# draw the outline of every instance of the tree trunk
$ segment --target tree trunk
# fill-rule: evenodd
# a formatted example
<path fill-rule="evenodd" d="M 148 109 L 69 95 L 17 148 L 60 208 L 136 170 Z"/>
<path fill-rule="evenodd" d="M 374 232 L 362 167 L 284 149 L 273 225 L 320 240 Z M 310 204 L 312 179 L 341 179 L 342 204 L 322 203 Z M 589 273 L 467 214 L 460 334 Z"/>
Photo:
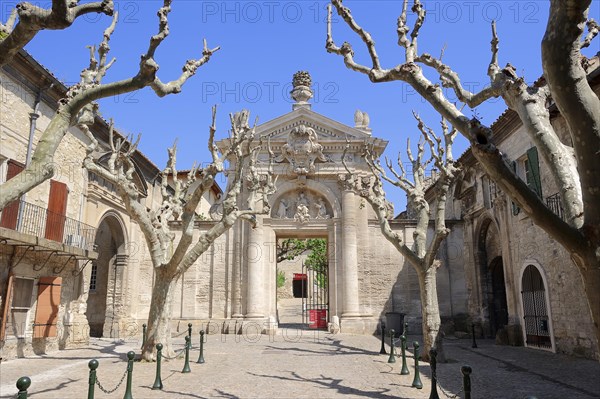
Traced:
<path fill-rule="evenodd" d="M 422 313 L 422 326 L 423 342 L 421 346 L 421 359 L 428 362 L 430 359 L 429 351 L 434 347 L 438 350 L 437 360 L 444 363 L 445 359 L 441 343 L 440 328 L 441 322 L 439 310 L 436 279 L 437 268 L 434 264 L 425 271 L 417 271 L 419 281 Z"/>
<path fill-rule="evenodd" d="M 163 267 L 155 268 L 155 279 L 153 287 L 147 326 L 147 336 L 142 351 L 142 359 L 148 361 L 156 361 L 156 344 L 161 343 L 163 347 L 162 353 L 167 356 L 173 356 L 174 352 L 171 347 L 171 334 L 170 323 L 174 293 L 174 289 L 180 275 L 173 276 L 167 273 Z"/>
<path fill-rule="evenodd" d="M 600 360 L 600 264 L 592 253 L 589 259 L 590 259 L 586 264 L 587 267 L 580 267 L 580 271 L 582 276 L 587 301 L 590 308 L 596 341 L 596 348 L 597 360 Z"/>

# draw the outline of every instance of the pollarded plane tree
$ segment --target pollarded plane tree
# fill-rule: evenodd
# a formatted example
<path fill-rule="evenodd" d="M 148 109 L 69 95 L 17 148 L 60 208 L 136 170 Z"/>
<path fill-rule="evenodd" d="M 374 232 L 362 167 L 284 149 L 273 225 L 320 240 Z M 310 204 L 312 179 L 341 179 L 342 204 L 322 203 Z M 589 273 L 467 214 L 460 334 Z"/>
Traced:
<path fill-rule="evenodd" d="M 437 136 L 432 129 L 426 126 L 419 116 L 414 113 L 421 135 L 415 156 L 411 149 L 410 139 L 407 140 L 407 156 L 412 168 L 408 173 L 399 154 L 396 162 L 400 170 L 395 169 L 392 161 L 386 157 L 386 166 L 393 176 L 387 174 L 377 154 L 367 146 L 364 153 L 365 159 L 371 170 L 371 175 L 348 179 L 356 192 L 370 204 L 376 215 L 383 235 L 415 270 L 419 281 L 422 318 L 423 349 L 422 357 L 428 361 L 430 348 L 436 347 L 438 351 L 438 359 L 443 362 L 444 356 L 440 331 L 441 324 L 438 300 L 436 277 L 437 271 L 442 265 L 437 256 L 441 244 L 451 231 L 446 226 L 446 205 L 447 195 L 460 171 L 453 158 L 452 145 L 457 133 L 455 128 L 450 129 L 446 121 L 442 119 L 441 126 L 443 134 L 443 139 Z M 406 193 L 409 217 L 415 219 L 415 228 L 412 245 L 405 242 L 402 235 L 392 230 L 389 220 L 392 216 L 383 186 L 383 179 Z M 426 176 L 426 170 L 432 161 L 436 175 Z M 431 205 L 426 198 L 426 193 L 430 189 L 434 194 Z M 351 174 L 343 156 L 345 169 Z M 429 228 L 433 219 L 433 229 Z"/>
<path fill-rule="evenodd" d="M 151 37 L 147 52 L 141 56 L 137 73 L 130 78 L 108 83 L 103 82 L 105 75 L 116 59 L 107 60 L 110 49 L 109 42 L 117 24 L 118 12 L 114 13 L 112 23 L 104 32 L 103 39 L 96 52 L 95 46 L 90 46 L 90 65 L 80 73 L 80 81 L 68 89 L 66 97 L 61 100 L 56 112 L 40 137 L 30 162 L 22 173 L 26 178 L 13 178 L 0 185 L 0 211 L 9 203 L 53 176 L 55 172 L 54 155 L 70 127 L 77 126 L 83 130 L 94 124 L 99 106 L 95 101 L 100 99 L 136 91 L 149 86 L 160 97 L 181 92 L 183 84 L 204 64 L 208 62 L 214 52 L 218 51 L 219 47 L 209 49 L 205 39 L 202 57 L 196 60 L 188 60 L 183 67 L 181 75 L 175 80 L 166 83 L 161 81 L 157 74 L 159 66 L 155 58 L 156 51 L 169 34 L 168 14 L 171 10 L 171 0 L 164 0 L 163 6 L 158 10 L 159 26 L 158 33 Z"/>
<path fill-rule="evenodd" d="M 107 0 L 83 3 L 77 0 L 52 0 L 51 7 L 47 9 L 28 2 L 20 2 L 12 10 L 5 23 L 0 22 L 0 66 L 5 65 L 42 30 L 61 30 L 69 27 L 81 16 L 92 13 L 100 13 L 111 17 L 115 13 L 113 0 Z"/>
<path fill-rule="evenodd" d="M 328 52 L 342 56 L 348 69 L 367 75 L 373 83 L 400 81 L 407 83 L 470 142 L 472 152 L 487 174 L 534 222 L 567 250 L 581 274 L 598 342 L 600 342 L 600 101 L 587 80 L 587 61 L 580 51 L 589 46 L 598 33 L 598 24 L 588 17 L 591 0 L 572 1 L 551 0 L 546 31 L 541 44 L 542 54 L 543 78 L 531 85 L 517 75 L 515 67 L 509 64 L 502 68 L 498 61 L 499 42 L 495 22 L 492 23 L 491 58 L 487 72 L 490 85 L 479 92 L 471 92 L 463 87 L 457 73 L 439 58 L 418 51 L 418 37 L 426 18 L 425 10 L 420 0 L 413 0 L 412 11 L 416 16 L 412 30 L 407 24 L 408 0 L 404 0 L 401 13 L 397 21 L 398 45 L 404 49 L 404 61 L 391 68 L 383 68 L 377 53 L 374 40 L 368 32 L 361 27 L 341 0 L 332 0 L 329 6 L 326 46 Z M 490 128 L 475 117 L 469 118 L 462 111 L 462 105 L 451 101 L 445 96 L 440 86 L 451 89 L 461 103 L 472 109 L 493 98 L 501 97 L 509 108 L 517 114 L 529 136 L 543 158 L 559 188 L 565 216 L 565 221 L 553 212 L 538 194 L 519 178 L 496 145 Z M 331 4 L 348 26 L 364 41 L 372 65 L 363 65 L 355 62 L 353 46 L 345 41 L 342 46 L 336 45 L 332 37 Z M 572 143 L 563 143 L 551 123 L 548 104 L 554 104 L 566 122 Z M 424 75 L 424 68 L 439 74 L 440 82 L 434 83 Z"/>
<path fill-rule="evenodd" d="M 89 133 L 90 143 L 84 165 L 88 170 L 113 183 L 130 216 L 139 226 L 145 238 L 154 271 L 154 279 L 148 321 L 147 337 L 142 350 L 144 360 L 154 360 L 154 348 L 157 343 L 163 344 L 166 353 L 173 353 L 170 343 L 171 334 L 170 327 L 171 310 L 175 286 L 184 273 L 209 249 L 216 239 L 227 231 L 239 219 L 255 223 L 255 214 L 267 214 L 270 209 L 268 198 L 274 192 L 276 180 L 272 172 L 272 154 L 269 148 L 270 163 L 266 174 L 260 176 L 260 184 L 254 187 L 260 199 L 255 209 L 239 209 L 238 202 L 244 179 L 244 170 L 252 157 L 255 161 L 263 145 L 254 141 L 255 128 L 248 125 L 249 112 L 244 110 L 231 116 L 231 129 L 228 148 L 220 155 L 214 142 L 216 130 L 215 123 L 217 107 L 213 107 L 212 121 L 207 145 L 212 158 L 210 163 L 201 169 L 194 165 L 184 179 L 179 179 L 176 167 L 176 144 L 168 150 L 168 162 L 162 173 L 161 190 L 162 204 L 152 209 L 146 207 L 134 182 L 134 165 L 131 157 L 136 150 L 139 139 L 132 144 L 131 140 L 113 139 L 112 124 L 110 130 L 110 154 L 106 168 L 99 163 L 98 153 L 101 149 L 96 139 Z M 215 223 L 207 231 L 201 232 L 195 229 L 196 211 L 203 195 L 212 188 L 217 174 L 226 172 L 228 183 Z M 170 225 L 175 220 L 182 234 L 177 242 Z M 236 170 L 226 170 L 225 164 L 235 159 Z"/>

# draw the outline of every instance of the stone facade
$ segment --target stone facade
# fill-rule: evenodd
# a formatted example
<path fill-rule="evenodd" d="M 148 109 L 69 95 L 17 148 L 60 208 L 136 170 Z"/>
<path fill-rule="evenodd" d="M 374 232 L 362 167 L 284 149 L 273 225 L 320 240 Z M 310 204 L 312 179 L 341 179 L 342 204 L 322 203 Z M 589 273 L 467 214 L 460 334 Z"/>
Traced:
<path fill-rule="evenodd" d="M 278 325 L 276 242 L 282 238 L 327 238 L 328 252 L 326 322 L 333 331 L 372 334 L 386 313 L 404 313 L 411 333 L 421 332 L 421 308 L 417 274 L 388 241 L 382 238 L 374 211 L 344 184 L 349 175 L 341 162 L 344 153 L 353 176 L 366 176 L 370 170 L 360 154 L 366 141 L 381 155 L 388 143 L 372 134 L 367 113 L 357 111 L 354 115 L 356 126 L 346 126 L 311 110 L 310 78 L 305 74 L 295 80 L 292 111 L 256 127 L 256 135 L 265 140 L 254 166 L 248 169 L 239 207 L 247 207 L 261 202 L 247 190 L 263 178 L 269 167 L 267 141 L 275 154 L 276 193 L 271 197 L 268 213 L 257 217 L 257 227 L 239 222 L 217 240 L 178 281 L 172 310 L 173 332 L 182 332 L 190 322 L 216 333 L 243 333 L 247 327 L 271 333 Z M 94 175 L 84 173 L 80 166 L 88 139 L 72 128 L 55 155 L 60 171 L 54 179 L 69 186 L 65 216 L 95 228 L 93 237 L 84 243 L 74 236 L 60 245 L 41 238 L 32 246 L 23 246 L 31 235 L 5 228 L 0 230 L 0 299 L 7 318 L 3 319 L 2 357 L 9 358 L 87 342 L 90 335 L 111 338 L 139 337 L 148 313 L 154 275 L 145 240 L 138 226 L 130 219 L 111 184 Z M 512 215 L 510 201 L 500 194 L 490 198 L 490 185 L 467 152 L 460 160 L 467 166 L 467 175 L 447 203 L 447 223 L 452 232 L 441 248 L 442 265 L 437 274 L 441 315 L 447 332 L 465 331 L 472 320 L 488 335 L 503 329 L 509 342 L 518 345 L 522 323 L 521 284 L 523 271 L 530 263 L 541 271 L 546 287 L 553 350 L 591 356 L 595 348 L 591 347 L 589 317 L 579 310 L 585 307 L 580 280 L 566 253 L 522 215 Z M 53 81 L 54 87 L 41 96 L 33 146 L 50 119 L 65 88 L 27 54 L 22 52 L 12 64 L 0 70 L 2 93 L 0 132 L 0 179 L 7 177 L 9 159 L 25 163 L 30 121 L 38 91 Z M 33 323 L 38 311 L 38 286 L 44 277 L 61 277 L 60 303 L 56 311 L 56 335 L 36 338 Z M 148 208 L 160 203 L 160 170 L 140 152 L 135 154 L 138 187 Z M 494 303 L 487 273 L 501 255 L 506 301 L 506 323 L 489 315 Z M 220 188 L 216 187 L 207 194 L 197 210 L 196 234 L 209 229 L 219 215 Z M 507 122 L 502 143 L 509 157 L 519 159 L 530 146 L 522 131 Z M 415 224 L 408 216 L 391 220 L 391 226 L 410 245 Z M 46 209 L 51 184 L 45 183 L 28 193 L 25 200 Z M 18 278 L 20 287 L 32 285 L 27 308 L 16 309 L 15 303 L 25 301 L 7 293 Z M 108 126 L 98 118 L 92 133 L 106 146 Z M 10 319 L 17 312 L 24 327 L 17 333 Z M 544 193 L 555 193 L 550 179 L 543 174 Z M 180 224 L 172 220 L 170 227 L 178 241 Z M 57 253 L 44 263 L 50 247 Z M 229 140 L 221 140 L 217 146 L 225 148 Z"/>
<path fill-rule="evenodd" d="M 147 252 L 144 238 L 138 226 L 130 219 L 112 185 L 82 168 L 82 161 L 89 141 L 79 129 L 71 128 L 62 141 L 55 155 L 56 173 L 51 182 L 45 182 L 26 194 L 16 211 L 3 210 L 0 221 L 0 305 L 1 329 L 0 358 L 8 358 L 86 343 L 91 335 L 117 338 L 140 333 L 138 320 L 145 320 L 148 310 L 153 271 Z M 31 129 L 34 133 L 31 142 L 32 151 L 57 108 L 57 102 L 66 93 L 66 87 L 24 51 L 15 56 L 14 61 L 0 69 L 0 181 L 4 182 L 13 164 L 26 165 Z M 138 151 L 134 156 L 137 168 L 137 183 L 148 207 L 160 201 L 160 170 Z M 50 211 L 52 185 L 66 187 L 62 213 L 52 219 Z M 91 131 L 104 148 L 108 149 L 108 125 L 98 118 Z M 60 302 L 51 307 L 48 331 L 39 326 L 48 297 L 41 287 L 57 297 L 50 300 Z M 207 201 L 203 201 L 198 211 L 208 213 Z M 46 285 L 47 278 L 54 278 L 52 285 Z M 14 178 L 27 178 L 22 173 Z M 219 190 L 208 195 L 216 196 Z"/>
<path fill-rule="evenodd" d="M 497 338 L 497 342 L 526 346 L 594 358 L 598 356 L 592 324 L 580 274 L 566 250 L 532 222 L 514 203 L 489 180 L 470 152 L 468 151 L 458 160 L 465 167 L 465 175 L 454 191 L 455 197 L 448 200 L 448 209 L 459 210 L 463 224 L 462 251 L 454 251 L 464 264 L 469 316 L 483 335 Z M 531 185 L 536 178 L 541 184 L 541 196 L 551 209 L 560 213 L 559 189 L 542 157 L 538 156 L 534 145 L 515 113 L 507 110 L 492 126 L 496 144 L 525 182 Z M 565 145 L 572 145 L 563 118 L 555 112 L 551 122 Z M 597 94 L 600 86 L 596 71 L 592 84 Z M 591 62 L 590 72 L 599 67 L 596 56 Z M 451 244 L 460 245 L 460 239 L 454 243 L 450 240 Z M 531 289 L 532 280 L 535 288 Z"/>

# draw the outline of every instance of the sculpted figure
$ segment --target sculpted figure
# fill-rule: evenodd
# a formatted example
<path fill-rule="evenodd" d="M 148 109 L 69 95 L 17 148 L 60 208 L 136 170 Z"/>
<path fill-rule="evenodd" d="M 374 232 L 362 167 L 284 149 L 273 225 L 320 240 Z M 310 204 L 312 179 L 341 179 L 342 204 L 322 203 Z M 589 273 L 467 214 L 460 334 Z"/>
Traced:
<path fill-rule="evenodd" d="M 288 217 L 287 215 L 288 207 L 287 201 L 284 199 L 282 199 L 279 203 L 279 204 L 276 216 L 281 219 L 284 219 Z"/>
<path fill-rule="evenodd" d="M 330 218 L 330 216 L 327 211 L 326 205 L 323 198 L 319 198 L 318 202 L 315 205 L 317 209 L 317 214 L 316 218 L 319 219 L 326 219 Z"/>

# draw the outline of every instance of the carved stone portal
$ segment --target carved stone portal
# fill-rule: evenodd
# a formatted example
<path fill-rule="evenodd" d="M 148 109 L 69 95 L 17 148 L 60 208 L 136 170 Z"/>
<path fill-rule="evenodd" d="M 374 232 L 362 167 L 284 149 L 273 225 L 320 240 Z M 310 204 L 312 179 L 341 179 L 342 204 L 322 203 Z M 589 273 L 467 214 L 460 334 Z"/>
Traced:
<path fill-rule="evenodd" d="M 274 160 L 277 162 L 282 162 L 286 160 L 291 164 L 293 173 L 300 175 L 306 175 L 315 171 L 314 161 L 328 162 L 330 160 L 322 153 L 323 147 L 317 141 L 317 135 L 315 130 L 305 125 L 300 125 L 291 130 L 288 137 L 287 143 L 282 146 L 281 155 Z"/>
<path fill-rule="evenodd" d="M 292 219 L 303 224 L 313 219 L 330 219 L 333 213 L 330 205 L 325 198 L 313 193 L 305 191 L 293 191 L 281 197 L 271 213 L 271 218 L 284 219 Z"/>

